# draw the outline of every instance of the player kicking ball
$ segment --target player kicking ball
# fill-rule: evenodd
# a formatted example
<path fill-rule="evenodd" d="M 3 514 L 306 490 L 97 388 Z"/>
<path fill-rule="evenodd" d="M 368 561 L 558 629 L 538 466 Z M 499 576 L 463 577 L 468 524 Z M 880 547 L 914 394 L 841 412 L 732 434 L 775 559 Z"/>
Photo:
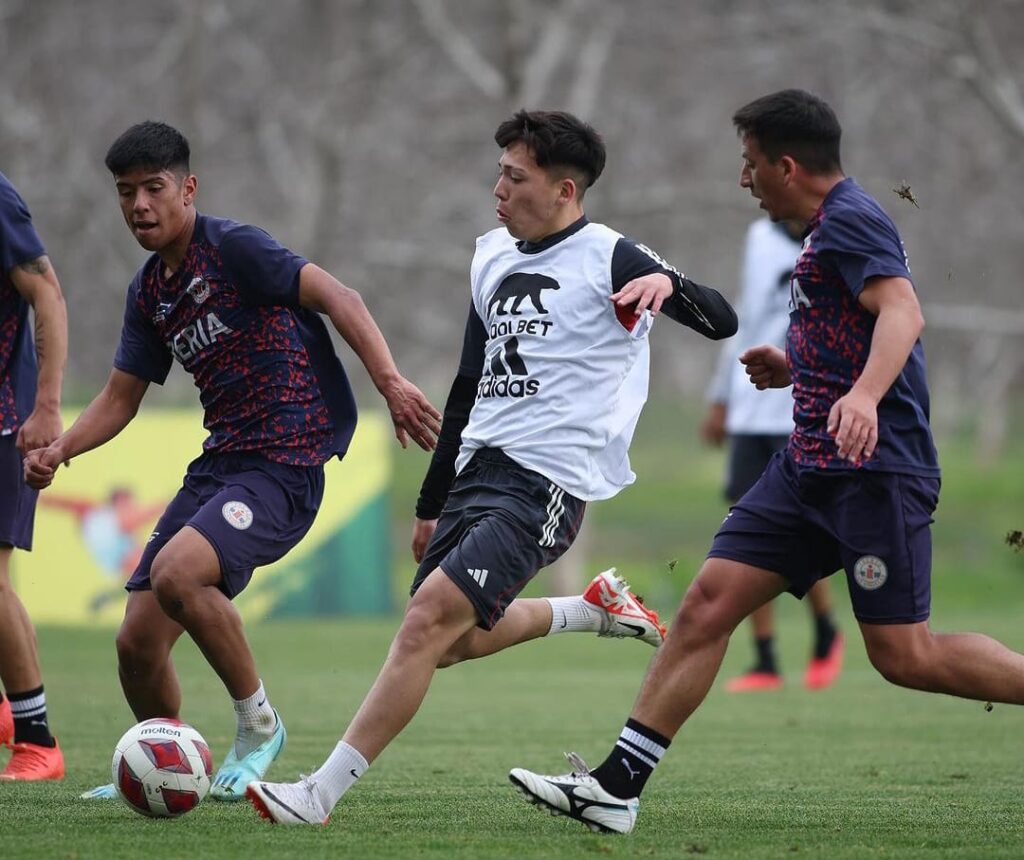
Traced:
<path fill-rule="evenodd" d="M 232 599 L 246 587 L 255 569 L 281 559 L 311 528 L 324 492 L 324 463 L 344 456 L 355 428 L 356 407 L 349 383 L 320 314 L 324 314 L 360 358 L 387 405 L 403 448 L 409 437 L 431 450 L 440 416 L 417 389 L 399 374 L 385 341 L 358 294 L 255 227 L 197 213 L 194 204 L 198 180 L 189 170 L 189 145 L 179 132 L 163 123 L 147 122 L 129 128 L 111 147 L 106 157 L 129 231 L 151 255 L 129 286 L 120 341 L 108 383 L 67 432 L 25 458 L 27 483 L 40 490 L 52 483 L 59 465 L 114 438 L 133 418 L 151 382 L 163 384 L 175 359 L 195 378 L 209 435 L 199 456 L 189 465 L 182 487 L 161 517 L 126 588 L 129 592 L 124 620 L 117 635 L 118 672 L 127 701 L 137 719 L 179 716 L 181 693 L 170 651 L 182 633 L 187 631 L 226 686 L 236 714 L 237 735 L 212 784 L 210 795 L 218 801 L 241 801 L 247 783 L 263 776 L 286 742 L 285 727 L 264 689 Z M 102 785 L 82 797 L 115 797 L 114 785 Z"/>
<path fill-rule="evenodd" d="M 285 824 L 319 824 L 417 712 L 437 668 L 480 657 L 544 635 L 586 631 L 638 638 L 657 646 L 665 635 L 656 614 L 645 607 L 612 570 L 599 574 L 581 597 L 516 599 L 529 580 L 567 551 L 578 531 L 586 502 L 609 498 L 636 479 L 629 466 L 628 448 L 648 390 L 650 326 L 659 310 L 713 340 L 733 335 L 737 317 L 719 293 L 691 282 L 647 249 L 583 215 L 582 198 L 601 173 L 606 159 L 602 140 L 592 128 L 565 112 L 521 112 L 500 125 L 494 139 L 502 151 L 495 190 L 500 227 L 479 238 L 471 269 L 472 298 L 459 369 L 446 406 L 441 433 L 417 503 L 412 549 L 419 564 L 406 613 L 380 674 L 336 748 L 317 772 L 295 783 L 253 782 L 246 791 L 256 809 L 270 821 Z"/>
<path fill-rule="evenodd" d="M 1024 657 L 983 634 L 934 634 L 929 627 L 932 514 L 938 501 L 939 467 L 928 421 L 929 401 L 920 335 L 924 324 L 899 235 L 887 213 L 840 167 L 840 123 L 827 103 L 801 90 L 786 90 L 763 97 L 740 109 L 733 118 L 744 148 L 740 179 L 773 221 L 798 219 L 806 224 L 806 238 L 791 281 L 791 314 L 786 353 L 774 346 L 753 347 L 739 357 L 758 389 L 793 386 L 795 428 L 787 449 L 775 455 L 760 480 L 736 504 L 715 537 L 706 561 L 685 595 L 668 636 L 650 666 L 631 715 L 607 758 L 593 771 L 573 755 L 573 773 L 549 777 L 516 767 L 509 776 L 530 802 L 578 820 L 596 830 L 628 833 L 635 825 L 641 793 L 677 731 L 702 702 L 717 674 L 731 633 L 745 617 L 786 590 L 802 597 L 816 581 L 844 568 L 854 610 L 870 661 L 887 680 L 900 686 L 985 701 L 1024 704 Z"/>

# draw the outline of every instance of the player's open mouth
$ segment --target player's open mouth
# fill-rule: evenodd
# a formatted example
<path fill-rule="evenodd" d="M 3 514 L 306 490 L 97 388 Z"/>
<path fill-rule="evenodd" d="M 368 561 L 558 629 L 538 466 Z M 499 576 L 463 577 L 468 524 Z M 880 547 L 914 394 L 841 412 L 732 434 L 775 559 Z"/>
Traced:
<path fill-rule="evenodd" d="M 508 215 L 501 209 L 496 207 L 496 214 L 498 219 L 503 222 L 508 220 Z"/>
<path fill-rule="evenodd" d="M 139 234 L 150 231 L 156 228 L 157 224 L 154 222 L 135 222 L 133 226 L 136 233 Z"/>

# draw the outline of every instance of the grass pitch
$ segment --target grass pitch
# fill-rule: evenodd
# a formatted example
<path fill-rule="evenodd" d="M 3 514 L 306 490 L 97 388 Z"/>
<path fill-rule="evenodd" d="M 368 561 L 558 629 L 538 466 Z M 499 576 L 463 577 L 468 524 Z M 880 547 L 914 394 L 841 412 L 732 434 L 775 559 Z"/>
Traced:
<path fill-rule="evenodd" d="M 882 681 L 869 666 L 849 611 L 842 576 L 831 581 L 840 625 L 848 637 L 847 668 L 833 689 L 810 694 L 799 684 L 811 637 L 806 610 L 788 597 L 777 602 L 780 654 L 787 687 L 778 693 L 738 696 L 722 693 L 721 681 L 747 667 L 751 653 L 747 627 L 736 634 L 717 687 L 677 738 L 644 795 L 637 830 L 629 837 L 601 836 L 527 805 L 506 781 L 511 766 L 561 774 L 568 768 L 560 752 L 573 749 L 595 766 L 609 750 L 629 711 L 651 651 L 641 644 L 577 634 L 552 637 L 439 673 L 419 716 L 340 804 L 326 829 L 270 827 L 247 803 L 226 806 L 208 801 L 180 820 L 146 820 L 119 802 L 79 802 L 78 792 L 110 779 L 110 756 L 120 734 L 133 722 L 117 683 L 112 631 L 38 630 L 52 724 L 65 750 L 69 774 L 62 784 L 0 784 L 0 860 L 11 858 L 360 858 L 679 858 L 987 858 L 1024 856 L 1021 790 L 1024 711 L 899 690 Z M 668 619 L 725 512 L 720 492 L 723 455 L 697 449 L 697 412 L 664 405 L 648 408 L 633 448 L 638 485 L 588 512 L 588 570 L 616 564 Z M 1024 528 L 1024 440 L 1017 436 L 998 464 L 981 467 L 965 445 L 942 445 L 944 483 L 934 534 L 933 622 L 936 630 L 980 630 L 1024 651 L 1024 555 L 1004 545 L 1006 533 Z M 248 630 L 262 675 L 289 731 L 289 743 L 269 776 L 283 781 L 314 769 L 328 754 L 377 674 L 398 619 L 266 624 Z M 183 680 L 184 716 L 205 735 L 219 763 L 232 737 L 233 715 L 220 683 L 187 639 L 174 654 Z M 414 499 L 427 457 L 403 451 L 394 488 L 396 595 L 404 594 L 411 572 L 407 549 Z M 543 574 L 529 593 L 544 593 Z"/>
<path fill-rule="evenodd" d="M 517 764 L 550 773 L 567 770 L 561 751 L 572 748 L 596 765 L 611 745 L 629 709 L 651 651 L 637 642 L 599 640 L 583 633 L 553 637 L 439 673 L 419 717 L 343 800 L 326 828 L 297 829 L 268 826 L 248 804 L 222 805 L 209 800 L 179 820 L 147 820 L 119 802 L 78 801 L 79 791 L 108 780 L 112 746 L 132 720 L 117 687 L 111 633 L 42 629 L 40 636 L 53 724 L 65 750 L 70 775 L 62 784 L 0 784 L 0 841 L 4 858 L 387 857 L 785 857 L 1020 857 L 1024 840 L 1020 795 L 1022 712 L 999 704 L 988 714 L 981 704 L 894 689 L 873 674 L 858 641 L 851 642 L 846 671 L 833 689 L 811 694 L 799 685 L 809 634 L 803 611 L 795 605 L 780 607 L 782 658 L 788 685 L 779 693 L 735 696 L 716 689 L 677 739 L 643 798 L 638 828 L 630 837 L 598 836 L 563 818 L 553 818 L 524 803 L 507 782 L 507 771 Z M 289 731 L 289 743 L 270 775 L 283 780 L 311 770 L 326 756 L 367 689 L 385 653 L 396 622 L 266 624 L 250 631 L 264 679 Z M 234 721 L 221 687 L 190 642 L 182 642 L 176 654 L 185 694 L 184 716 L 205 734 L 219 762 L 229 743 Z M 956 628 L 984 628 L 1022 647 L 1018 605 L 985 612 L 975 610 L 949 619 Z M 745 667 L 750 654 L 746 636 L 735 638 L 722 678 Z M 847 633 L 855 635 L 850 618 L 840 615 Z"/>

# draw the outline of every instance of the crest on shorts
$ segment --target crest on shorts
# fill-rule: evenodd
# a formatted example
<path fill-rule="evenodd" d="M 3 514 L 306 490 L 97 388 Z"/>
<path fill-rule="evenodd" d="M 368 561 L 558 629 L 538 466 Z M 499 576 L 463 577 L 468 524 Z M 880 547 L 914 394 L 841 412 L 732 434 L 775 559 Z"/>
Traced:
<path fill-rule="evenodd" d="M 872 555 L 865 555 L 858 559 L 854 566 L 854 578 L 858 585 L 865 590 L 872 591 L 879 589 L 884 585 L 888 577 L 887 567 L 881 559 Z"/>
<path fill-rule="evenodd" d="M 251 509 L 244 503 L 240 501 L 229 501 L 222 506 L 222 514 L 224 518 L 230 525 L 239 530 L 244 530 L 249 528 L 253 521 L 253 514 Z"/>
<path fill-rule="evenodd" d="M 202 278 L 197 276 L 191 282 L 187 288 L 187 292 L 193 299 L 197 305 L 201 304 L 206 301 L 210 294 L 210 284 Z"/>

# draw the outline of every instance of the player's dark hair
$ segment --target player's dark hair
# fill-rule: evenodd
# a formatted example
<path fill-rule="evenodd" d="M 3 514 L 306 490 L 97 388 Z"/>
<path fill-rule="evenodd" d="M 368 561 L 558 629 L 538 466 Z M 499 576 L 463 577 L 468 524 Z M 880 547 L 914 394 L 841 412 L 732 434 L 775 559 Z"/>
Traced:
<path fill-rule="evenodd" d="M 571 114 L 560 111 L 528 111 L 523 109 L 499 125 L 493 138 L 502 149 L 519 141 L 525 144 L 540 167 L 546 170 L 557 169 L 569 169 L 577 174 L 577 198 L 582 199 L 586 190 L 596 182 L 604 168 L 606 157 L 604 142 L 595 129 Z"/>
<path fill-rule="evenodd" d="M 105 158 L 105 166 L 116 176 L 139 168 L 159 171 L 168 170 L 182 177 L 189 173 L 190 148 L 187 140 L 178 130 L 164 123 L 156 121 L 145 121 L 132 126 L 119 136 L 110 147 Z"/>
<path fill-rule="evenodd" d="M 810 93 L 799 89 L 787 89 L 758 98 L 736 111 L 732 120 L 741 137 L 749 136 L 755 139 L 759 147 L 773 163 L 787 154 L 812 174 L 826 174 L 842 170 L 840 156 L 841 126 L 833 110 L 825 101 Z"/>

